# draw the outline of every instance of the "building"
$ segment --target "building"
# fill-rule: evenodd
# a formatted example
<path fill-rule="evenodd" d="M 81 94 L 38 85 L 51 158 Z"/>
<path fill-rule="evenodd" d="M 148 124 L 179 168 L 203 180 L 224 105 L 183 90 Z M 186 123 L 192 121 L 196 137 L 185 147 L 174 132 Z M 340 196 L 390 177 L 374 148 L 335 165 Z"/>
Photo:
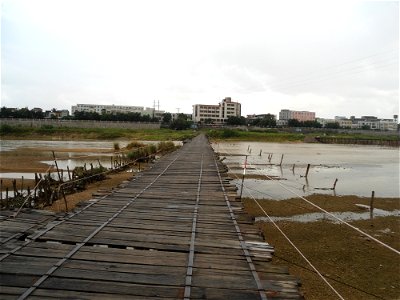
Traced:
<path fill-rule="evenodd" d="M 192 118 L 195 123 L 211 122 L 215 124 L 221 124 L 225 123 L 228 118 L 233 116 L 237 117 L 241 117 L 241 104 L 237 102 L 233 102 L 230 97 L 227 97 L 221 101 L 218 105 L 213 105 L 197 104 L 193 105 L 193 113 Z"/>
<path fill-rule="evenodd" d="M 393 131 L 397 130 L 397 123 L 396 119 L 380 119 L 374 116 L 363 116 L 359 118 L 352 116 L 348 119 L 345 117 L 340 117 L 336 116 L 335 119 L 330 119 L 318 118 L 317 120 L 324 128 L 329 123 L 339 123 L 340 128 L 351 129 L 366 129 L 386 131 Z"/>
<path fill-rule="evenodd" d="M 69 111 L 67 110 L 58 110 L 54 109 L 52 110 L 48 110 L 44 112 L 44 117 L 48 119 L 59 119 L 70 116 L 69 115 Z"/>
<path fill-rule="evenodd" d="M 156 110 L 155 108 L 151 108 L 138 106 L 134 106 L 112 105 L 88 104 L 77 104 L 76 106 L 72 106 L 71 113 L 73 116 L 77 111 L 84 112 L 95 112 L 99 114 L 106 114 L 129 113 L 140 113 L 140 115 L 148 115 L 152 117 L 156 117 L 161 118 L 165 112 L 160 110 Z"/>
<path fill-rule="evenodd" d="M 279 120 L 286 121 L 293 119 L 297 120 L 301 122 L 308 121 L 315 121 L 315 112 L 303 111 L 295 111 L 286 109 L 282 109 L 279 114 Z"/>

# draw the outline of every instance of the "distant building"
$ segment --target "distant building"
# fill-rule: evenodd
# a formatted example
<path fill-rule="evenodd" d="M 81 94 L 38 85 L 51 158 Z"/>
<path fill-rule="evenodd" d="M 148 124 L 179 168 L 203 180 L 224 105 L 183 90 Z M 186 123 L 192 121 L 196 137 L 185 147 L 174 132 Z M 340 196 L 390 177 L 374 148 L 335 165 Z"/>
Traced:
<path fill-rule="evenodd" d="M 240 117 L 241 115 L 241 104 L 238 102 L 233 102 L 229 96 L 221 101 L 218 105 L 213 105 L 197 104 L 193 105 L 193 113 L 192 118 L 194 122 L 198 123 L 202 123 L 206 121 L 210 121 L 216 124 L 221 124 L 225 122 L 229 117 L 233 116 Z"/>
<path fill-rule="evenodd" d="M 69 111 L 67 110 L 58 110 L 54 109 L 52 110 L 48 110 L 44 112 L 44 117 L 50 119 L 60 119 L 64 117 L 68 117 L 69 115 Z"/>
<path fill-rule="evenodd" d="M 279 120 L 282 120 L 287 121 L 291 119 L 293 119 L 297 120 L 301 122 L 306 121 L 315 121 L 315 112 L 303 111 L 295 111 L 286 109 L 282 109 L 279 114 Z"/>
<path fill-rule="evenodd" d="M 380 119 L 374 116 L 362 116 L 361 118 L 357 118 L 351 115 L 350 119 L 343 117 L 335 117 L 335 119 L 330 119 L 318 118 L 317 121 L 324 127 L 329 123 L 338 123 L 341 128 L 355 129 L 359 129 L 368 128 L 372 130 L 393 131 L 397 130 L 397 123 L 396 119 Z"/>
<path fill-rule="evenodd" d="M 161 118 L 165 111 L 159 110 L 152 108 L 145 107 L 139 106 L 134 106 L 112 105 L 88 104 L 77 104 L 76 106 L 72 106 L 71 113 L 73 116 L 77 112 L 95 112 L 99 114 L 106 114 L 129 113 L 140 113 L 140 115 L 148 115 L 152 117 L 156 117 Z"/>
<path fill-rule="evenodd" d="M 247 115 L 247 120 L 250 121 L 258 119 L 268 118 L 272 116 L 276 121 L 276 115 L 270 114 L 254 114 L 250 115 Z"/>

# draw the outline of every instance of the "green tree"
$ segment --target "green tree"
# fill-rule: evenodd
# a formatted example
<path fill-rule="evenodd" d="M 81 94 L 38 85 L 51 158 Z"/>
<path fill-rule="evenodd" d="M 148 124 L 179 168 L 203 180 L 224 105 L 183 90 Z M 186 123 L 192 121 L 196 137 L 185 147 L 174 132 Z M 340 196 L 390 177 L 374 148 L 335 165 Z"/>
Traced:
<path fill-rule="evenodd" d="M 246 119 L 243 117 L 232 116 L 228 117 L 227 122 L 226 120 L 227 125 L 246 125 Z"/>
<path fill-rule="evenodd" d="M 325 126 L 325 128 L 334 129 L 338 129 L 340 128 L 340 124 L 337 122 L 330 122 L 332 123 L 327 123 Z"/>
<path fill-rule="evenodd" d="M 172 120 L 172 114 L 170 113 L 164 113 L 162 119 L 162 123 L 165 124 L 170 124 Z"/>

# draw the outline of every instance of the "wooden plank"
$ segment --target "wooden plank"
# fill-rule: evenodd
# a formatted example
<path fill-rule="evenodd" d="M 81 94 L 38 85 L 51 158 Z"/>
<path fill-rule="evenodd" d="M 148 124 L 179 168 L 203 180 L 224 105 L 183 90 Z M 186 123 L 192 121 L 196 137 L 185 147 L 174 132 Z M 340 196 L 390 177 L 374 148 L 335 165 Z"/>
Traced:
<path fill-rule="evenodd" d="M 121 298 L 130 296 L 174 298 L 176 299 L 183 298 L 184 289 L 181 287 L 150 285 L 144 285 L 112 281 L 114 282 L 89 280 L 85 279 L 65 278 L 51 277 L 42 284 L 41 288 L 62 290 L 82 292 L 93 292 L 105 294 L 119 294 Z"/>

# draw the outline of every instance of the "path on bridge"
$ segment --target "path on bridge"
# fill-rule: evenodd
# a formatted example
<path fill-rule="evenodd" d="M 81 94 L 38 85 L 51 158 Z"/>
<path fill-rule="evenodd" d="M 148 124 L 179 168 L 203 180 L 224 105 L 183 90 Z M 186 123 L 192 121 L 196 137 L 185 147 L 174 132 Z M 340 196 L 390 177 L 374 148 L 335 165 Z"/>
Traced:
<path fill-rule="evenodd" d="M 1 228 L 0 269 L 0 299 L 44 299 L 48 298 L 91 299 L 257 299 L 300 299 L 297 279 L 288 274 L 286 268 L 275 266 L 270 263 L 272 247 L 263 242 L 251 220 L 243 213 L 241 203 L 230 190 L 229 180 L 222 176 L 220 171 L 225 168 L 217 159 L 206 138 L 201 135 L 186 144 L 179 150 L 160 159 L 152 168 L 139 174 L 130 182 L 106 196 L 87 202 L 74 212 L 58 219 L 43 215 L 36 218 L 36 223 L 31 220 L 36 215 L 25 212 L 15 220 L 9 219 L 0 223 Z M 17 230 L 26 231 L 30 235 L 18 234 Z"/>

